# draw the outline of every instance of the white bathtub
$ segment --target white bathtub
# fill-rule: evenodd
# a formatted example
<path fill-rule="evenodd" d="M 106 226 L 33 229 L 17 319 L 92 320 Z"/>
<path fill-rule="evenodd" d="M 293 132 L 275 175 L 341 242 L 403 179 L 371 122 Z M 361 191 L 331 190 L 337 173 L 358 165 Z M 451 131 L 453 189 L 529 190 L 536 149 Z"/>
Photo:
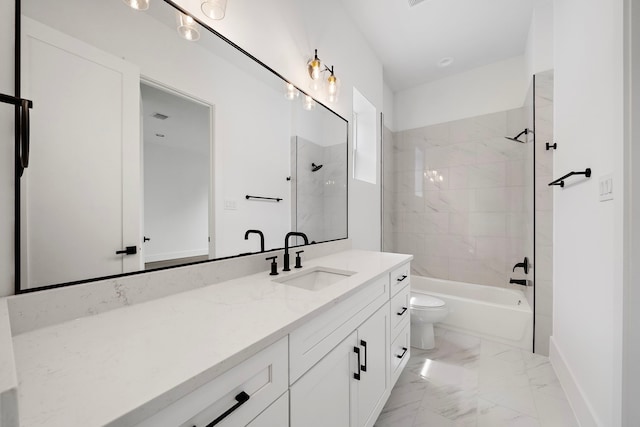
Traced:
<path fill-rule="evenodd" d="M 449 313 L 444 322 L 436 324 L 437 326 L 477 336 L 532 351 L 533 329 L 533 315 L 532 310 L 522 291 L 445 280 L 411 275 L 411 291 L 432 295 L 444 301 L 449 309 Z"/>

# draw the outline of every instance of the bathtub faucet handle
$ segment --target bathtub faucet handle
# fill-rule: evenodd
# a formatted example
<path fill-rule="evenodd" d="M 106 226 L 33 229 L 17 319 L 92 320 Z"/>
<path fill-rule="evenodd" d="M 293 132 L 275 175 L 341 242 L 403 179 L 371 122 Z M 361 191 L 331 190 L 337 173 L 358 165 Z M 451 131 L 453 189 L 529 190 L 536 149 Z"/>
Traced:
<path fill-rule="evenodd" d="M 523 268 L 525 274 L 528 274 L 529 270 L 529 262 L 528 257 L 525 257 L 522 263 L 518 263 L 514 266 L 512 271 L 515 272 L 515 269 L 518 268 Z"/>

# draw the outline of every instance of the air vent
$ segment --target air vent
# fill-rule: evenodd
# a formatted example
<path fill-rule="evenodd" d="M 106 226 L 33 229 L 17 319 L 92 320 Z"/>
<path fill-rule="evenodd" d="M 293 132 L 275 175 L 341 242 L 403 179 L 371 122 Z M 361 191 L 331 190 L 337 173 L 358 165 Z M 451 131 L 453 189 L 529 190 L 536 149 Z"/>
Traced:
<path fill-rule="evenodd" d="M 425 0 L 408 0 L 408 3 L 410 7 L 412 7 L 424 1 Z"/>
<path fill-rule="evenodd" d="M 159 113 L 154 113 L 150 116 L 160 120 L 166 120 L 169 116 Z"/>

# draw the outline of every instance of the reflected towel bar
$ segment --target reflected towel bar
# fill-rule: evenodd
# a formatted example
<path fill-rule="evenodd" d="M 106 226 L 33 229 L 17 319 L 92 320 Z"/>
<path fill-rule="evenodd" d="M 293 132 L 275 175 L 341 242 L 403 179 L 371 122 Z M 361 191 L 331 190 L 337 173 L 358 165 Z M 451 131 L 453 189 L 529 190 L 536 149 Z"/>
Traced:
<path fill-rule="evenodd" d="M 284 199 L 280 198 L 267 197 L 255 196 L 247 195 L 245 196 L 247 200 L 253 199 L 268 200 L 272 200 L 278 202 L 282 201 Z"/>
<path fill-rule="evenodd" d="M 561 187 L 564 187 L 564 180 L 569 177 L 575 175 L 585 175 L 588 179 L 591 175 L 591 169 L 586 167 L 585 171 L 579 172 L 577 172 L 573 171 L 555 180 L 548 184 L 550 186 L 557 185 Z"/>

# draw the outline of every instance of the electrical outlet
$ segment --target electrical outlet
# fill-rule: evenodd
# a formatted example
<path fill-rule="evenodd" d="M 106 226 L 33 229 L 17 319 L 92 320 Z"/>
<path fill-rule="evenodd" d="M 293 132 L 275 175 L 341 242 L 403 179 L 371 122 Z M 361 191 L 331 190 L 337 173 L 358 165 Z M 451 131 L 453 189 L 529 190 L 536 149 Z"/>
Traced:
<path fill-rule="evenodd" d="M 599 199 L 601 202 L 611 200 L 613 200 L 613 182 L 612 175 L 608 174 L 600 177 L 599 180 Z"/>

